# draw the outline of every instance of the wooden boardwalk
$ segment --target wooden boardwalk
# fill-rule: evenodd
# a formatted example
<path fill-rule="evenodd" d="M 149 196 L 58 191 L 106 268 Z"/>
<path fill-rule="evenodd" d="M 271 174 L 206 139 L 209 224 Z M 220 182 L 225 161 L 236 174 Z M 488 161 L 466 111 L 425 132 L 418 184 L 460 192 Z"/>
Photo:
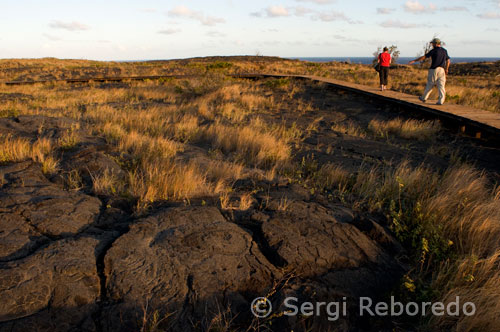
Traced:
<path fill-rule="evenodd" d="M 57 79 L 43 80 L 21 81 L 10 81 L 0 82 L 0 84 L 11 85 L 31 85 L 36 84 L 59 83 L 78 83 L 101 82 L 111 82 L 134 81 L 157 80 L 161 79 L 176 78 L 188 78 L 197 77 L 194 75 L 177 75 L 174 74 L 170 75 L 161 75 L 139 76 L 130 76 L 108 77 L 79 78 L 71 79 Z"/>
<path fill-rule="evenodd" d="M 421 102 L 416 96 L 390 90 L 381 91 L 377 88 L 318 76 L 305 75 L 269 74 L 259 74 L 235 74 L 230 76 L 237 78 L 284 78 L 305 79 L 313 81 L 326 83 L 340 89 L 374 98 L 396 105 L 409 108 L 453 123 L 458 126 L 462 132 L 466 132 L 478 138 L 493 138 L 500 141 L 500 113 L 495 113 L 487 111 L 454 104 L 435 105 L 435 101 L 429 100 L 425 103 Z M 100 82 L 135 81 L 148 80 L 155 80 L 173 78 L 187 78 L 194 77 L 194 75 L 173 75 L 141 76 L 115 77 L 103 77 L 72 79 L 44 80 L 36 81 L 18 81 L 0 82 L 0 84 L 11 85 L 23 85 L 41 83 L 54 83 L 58 82 L 75 83 Z"/>

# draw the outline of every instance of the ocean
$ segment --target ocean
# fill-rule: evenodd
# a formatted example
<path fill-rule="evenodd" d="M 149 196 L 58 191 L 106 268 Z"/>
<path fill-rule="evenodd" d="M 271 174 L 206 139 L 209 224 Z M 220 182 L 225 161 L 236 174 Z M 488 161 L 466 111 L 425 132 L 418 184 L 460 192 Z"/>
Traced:
<path fill-rule="evenodd" d="M 331 62 L 331 61 L 356 63 L 361 64 L 371 64 L 374 58 L 375 57 L 292 57 L 291 59 L 297 59 L 305 61 L 316 62 Z M 451 57 L 451 63 L 459 63 L 482 62 L 490 62 L 499 61 L 500 57 Z M 415 59 L 415 57 L 399 57 L 397 63 L 400 64 L 406 64 L 410 61 Z"/>

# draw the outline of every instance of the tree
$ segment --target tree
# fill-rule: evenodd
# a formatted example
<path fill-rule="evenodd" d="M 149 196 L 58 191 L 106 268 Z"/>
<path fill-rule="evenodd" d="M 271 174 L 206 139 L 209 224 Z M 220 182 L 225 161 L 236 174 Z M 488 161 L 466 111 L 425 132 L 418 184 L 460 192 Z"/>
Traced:
<path fill-rule="evenodd" d="M 417 58 L 421 57 L 421 56 L 426 54 L 430 51 L 432 50 L 432 46 L 431 42 L 427 42 L 423 44 L 422 51 L 417 54 Z M 420 61 L 420 66 L 422 67 L 426 65 L 426 64 L 430 62 L 430 59 L 428 58 L 423 59 L 425 60 Z M 445 44 L 442 40 L 440 45 L 445 46 Z M 438 38 L 437 35 L 434 35 L 432 39 L 437 38 Z"/>
<path fill-rule="evenodd" d="M 421 52 L 417 53 L 417 58 L 421 57 L 423 55 L 427 54 L 432 48 L 432 46 L 430 42 L 426 42 L 428 43 L 424 43 L 423 47 Z M 424 60 L 420 61 L 420 67 L 422 67 L 431 60 L 428 59 L 430 58 L 425 58 Z"/>
<path fill-rule="evenodd" d="M 400 53 L 396 45 L 391 45 L 388 49 L 389 54 L 391 54 L 391 64 L 396 64 L 399 57 Z M 379 54 L 382 53 L 383 48 L 382 46 L 378 46 L 377 51 L 376 51 L 373 53 L 374 57 L 373 64 L 377 63 L 378 57 Z"/>

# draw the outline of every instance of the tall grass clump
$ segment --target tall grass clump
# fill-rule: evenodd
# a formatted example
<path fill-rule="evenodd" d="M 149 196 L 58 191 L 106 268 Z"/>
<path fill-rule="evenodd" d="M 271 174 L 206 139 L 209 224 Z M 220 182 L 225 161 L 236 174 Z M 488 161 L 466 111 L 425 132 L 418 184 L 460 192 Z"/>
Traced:
<path fill-rule="evenodd" d="M 425 121 L 409 119 L 410 120 L 403 120 L 399 118 L 387 121 L 371 120 L 368 126 L 369 131 L 370 131 L 377 136 L 385 137 L 394 136 L 406 139 L 428 140 L 434 138 L 441 128 L 441 127 L 438 121 Z"/>
<path fill-rule="evenodd" d="M 345 193 L 347 189 L 351 185 L 352 177 L 350 173 L 340 166 L 335 164 L 327 163 L 321 167 L 315 175 L 315 183 L 318 188 L 323 190 L 327 189 L 334 190 L 338 190 L 339 194 Z"/>
<path fill-rule="evenodd" d="M 179 165 L 172 161 L 166 162 L 159 163 L 149 163 L 135 170 L 129 172 L 128 179 L 130 194 L 138 199 L 138 207 L 140 211 L 149 204 L 156 201 L 163 200 L 181 200 L 209 194 L 211 188 L 204 175 L 200 172 L 195 164 Z"/>
<path fill-rule="evenodd" d="M 433 279 L 432 288 L 440 291 L 440 299 L 445 303 L 455 300 L 455 295 L 475 304 L 478 311 L 473 316 L 445 317 L 434 317 L 431 322 L 434 326 L 447 327 L 465 331 L 492 331 L 500 325 L 500 257 L 500 188 L 492 189 L 486 176 L 469 166 L 454 167 L 446 173 L 435 195 L 426 202 L 426 210 L 425 217 L 442 226 L 443 233 L 447 235 L 453 243 L 453 249 L 457 256 L 456 260 L 448 259 L 442 261 Z"/>
<path fill-rule="evenodd" d="M 428 301 L 448 303 L 460 296 L 462 302 L 473 302 L 477 309 L 475 315 L 446 316 L 427 317 L 422 323 L 427 329 L 471 331 L 491 331 L 500 325 L 500 244 L 500 187 L 493 188 L 487 177 L 469 165 L 454 165 L 441 174 L 423 166 L 413 167 L 406 161 L 393 169 L 376 167 L 350 174 L 339 166 L 331 164 L 323 165 L 315 175 L 319 188 L 334 190 L 344 198 L 346 193 L 350 194 L 350 202 L 355 209 L 382 213 L 386 215 L 390 228 L 409 253 L 411 266 L 402 283 L 398 295 L 409 301 Z"/>
<path fill-rule="evenodd" d="M 221 150 L 225 153 L 233 153 L 235 161 L 242 162 L 250 166 L 271 167 L 279 163 L 283 163 L 290 159 L 291 153 L 290 148 L 285 140 L 278 137 L 269 132 L 262 130 L 255 125 L 251 125 L 239 127 L 231 127 L 219 122 L 217 122 L 206 129 L 204 137 L 209 140 L 214 147 Z"/>
<path fill-rule="evenodd" d="M 331 130 L 344 134 L 356 137 L 360 137 L 362 138 L 366 137 L 366 132 L 360 127 L 353 122 L 349 121 L 345 123 L 335 123 L 331 126 Z"/>
<path fill-rule="evenodd" d="M 0 163 L 18 162 L 32 159 L 30 160 L 41 164 L 42 170 L 43 173 L 49 175 L 56 173 L 58 166 L 58 161 L 53 154 L 55 148 L 51 140 L 46 138 L 40 138 L 36 141 L 32 143 L 31 141 L 25 138 L 13 138 L 12 135 L 8 135 L 0 137 Z"/>
<path fill-rule="evenodd" d="M 455 295 L 462 295 L 462 299 L 469 301 L 476 301 L 476 306 L 482 308 L 473 316 L 447 317 L 434 317 L 428 323 L 439 328 L 450 327 L 468 330 L 483 330 L 487 327 L 500 326 L 500 307 L 497 300 L 500 295 L 499 281 L 500 251 L 500 203 L 498 189 L 492 189 L 487 177 L 468 165 L 453 166 L 441 175 L 423 167 L 414 168 L 403 162 L 396 170 L 383 173 L 373 170 L 359 173 L 352 189 L 367 202 L 371 209 L 382 211 L 386 214 L 390 222 L 390 227 L 398 239 L 411 253 L 413 265 L 407 276 L 413 286 L 406 289 L 408 298 L 423 300 L 432 300 L 447 303 L 455 300 Z"/>
<path fill-rule="evenodd" d="M 123 193 L 125 183 L 123 179 L 109 169 L 106 169 L 103 171 L 95 174 L 91 173 L 90 175 L 92 180 L 93 190 L 95 194 L 100 195 L 115 195 Z"/>
<path fill-rule="evenodd" d="M 0 163 L 15 162 L 26 160 L 32 156 L 31 142 L 27 139 L 23 138 L 13 138 L 12 135 L 6 135 L 0 137 Z"/>

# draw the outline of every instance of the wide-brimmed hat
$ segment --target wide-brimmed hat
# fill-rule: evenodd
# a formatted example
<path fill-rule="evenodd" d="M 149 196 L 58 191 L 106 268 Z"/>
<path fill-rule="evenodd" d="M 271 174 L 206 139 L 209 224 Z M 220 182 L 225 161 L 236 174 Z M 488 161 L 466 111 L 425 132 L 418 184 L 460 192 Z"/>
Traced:
<path fill-rule="evenodd" d="M 441 44 L 441 40 L 438 38 L 432 38 L 434 39 L 430 42 L 433 44 L 439 45 Z"/>

